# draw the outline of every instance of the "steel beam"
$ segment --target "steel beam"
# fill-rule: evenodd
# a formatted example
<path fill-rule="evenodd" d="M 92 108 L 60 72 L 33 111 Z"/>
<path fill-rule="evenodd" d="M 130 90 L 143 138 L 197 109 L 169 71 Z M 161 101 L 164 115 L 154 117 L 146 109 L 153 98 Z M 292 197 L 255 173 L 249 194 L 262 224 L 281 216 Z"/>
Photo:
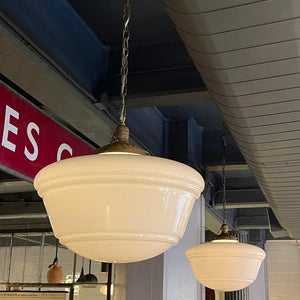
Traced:
<path fill-rule="evenodd" d="M 226 205 L 228 209 L 239 208 L 255 208 L 270 207 L 269 203 L 268 203 L 260 189 L 246 189 L 244 190 L 227 190 L 226 193 L 226 199 L 227 197 Z M 216 209 L 222 209 L 223 203 L 222 205 L 223 192 L 221 191 L 217 191 L 214 196 L 215 206 Z"/>
<path fill-rule="evenodd" d="M 226 171 L 231 171 L 248 170 L 246 171 L 250 170 L 248 165 L 246 164 L 226 164 Z M 207 166 L 206 169 L 209 172 L 221 172 L 222 170 L 222 165 L 209 165 L 211 166 Z"/>
<path fill-rule="evenodd" d="M 243 217 L 238 217 L 236 221 L 236 228 L 239 230 L 261 229 L 269 229 L 269 224 L 268 217 L 266 216 L 241 216 Z"/>
<path fill-rule="evenodd" d="M 6 219 L 8 220 L 24 218 L 45 218 L 48 216 L 47 215 L 43 202 L 0 202 L 0 219 L 2 220 Z"/>
<path fill-rule="evenodd" d="M 171 90 L 167 92 L 163 91 L 154 93 L 144 93 L 132 95 L 127 98 L 127 108 L 134 108 L 151 107 L 155 106 L 157 107 L 164 106 L 183 105 L 211 101 L 211 97 L 207 91 L 191 90 Z M 114 99 L 109 100 L 118 102 L 122 99 L 117 98 Z"/>
<path fill-rule="evenodd" d="M 1 180 L 0 183 L 0 194 L 16 193 L 27 192 L 34 192 L 35 190 L 32 183 L 26 181 L 20 180 Z"/>
<path fill-rule="evenodd" d="M 41 103 L 43 108 L 55 115 L 61 120 L 63 120 L 72 127 L 90 140 L 99 145 L 106 144 L 112 134 L 116 123 L 106 113 L 98 109 L 92 104 L 93 100 L 91 96 L 79 89 L 77 85 L 69 78 L 67 77 L 44 57 L 40 52 L 21 36 L 18 32 L 3 21 L 0 20 L 0 51 L 2 58 L 0 62 L 0 69 L 2 74 Z"/>

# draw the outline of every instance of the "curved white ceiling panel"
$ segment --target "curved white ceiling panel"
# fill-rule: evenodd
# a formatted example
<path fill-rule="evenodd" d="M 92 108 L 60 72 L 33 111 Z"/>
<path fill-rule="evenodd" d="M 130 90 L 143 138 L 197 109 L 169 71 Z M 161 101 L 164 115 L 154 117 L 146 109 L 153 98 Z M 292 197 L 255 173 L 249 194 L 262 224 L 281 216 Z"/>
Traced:
<path fill-rule="evenodd" d="M 240 148 L 282 226 L 286 228 L 292 238 L 300 238 L 300 0 L 243 1 L 203 0 L 164 0 L 170 15 L 209 91 L 222 113 Z"/>
<path fill-rule="evenodd" d="M 218 70 L 234 68 L 244 66 L 249 66 L 262 63 L 277 61 L 296 58 L 298 57 L 298 50 L 300 46 L 300 39 L 296 39 L 279 43 L 265 45 L 229 51 L 218 53 L 210 53 L 200 52 L 194 49 L 190 48 L 186 45 L 188 52 L 195 62 L 201 66 L 209 68 L 213 63 L 214 69 Z"/>
<path fill-rule="evenodd" d="M 293 20 L 280 21 L 282 22 L 262 25 L 221 33 L 208 35 L 201 35 L 184 32 L 178 28 L 177 29 L 184 42 L 188 47 L 200 52 L 209 53 L 221 53 L 229 51 L 245 49 L 260 46 L 286 42 L 300 38 L 300 19 L 291 19 Z"/>
<path fill-rule="evenodd" d="M 179 0 L 164 0 L 165 5 L 173 10 L 178 12 L 181 13 L 187 13 L 191 14 L 200 13 L 204 13 L 208 12 L 221 10 L 224 9 L 231 8 L 242 5 L 250 4 L 254 3 L 268 1 L 266 0 L 236 0 L 218 1 L 204 0 L 200 1 L 194 0 L 185 1 Z"/>
<path fill-rule="evenodd" d="M 205 35 L 217 34 L 254 27 L 270 24 L 277 22 L 284 22 L 287 20 L 295 18 L 300 14 L 300 2 L 294 1 L 293 5 L 288 5 L 285 7 L 282 6 L 285 1 L 279 0 L 254 2 L 249 5 L 241 5 L 220 10 L 213 10 L 203 13 L 184 13 L 174 10 L 169 5 L 169 14 L 172 19 L 176 21 L 176 27 L 182 31 L 190 34 Z M 201 5 L 202 0 L 196 1 Z M 213 1 L 217 3 L 221 1 Z"/>

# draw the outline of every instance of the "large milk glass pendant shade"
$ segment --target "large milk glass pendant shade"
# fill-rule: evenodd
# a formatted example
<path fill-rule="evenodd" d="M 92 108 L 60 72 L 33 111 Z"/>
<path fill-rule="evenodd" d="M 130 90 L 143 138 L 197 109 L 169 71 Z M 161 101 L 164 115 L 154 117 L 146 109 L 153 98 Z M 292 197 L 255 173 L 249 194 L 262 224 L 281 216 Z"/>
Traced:
<path fill-rule="evenodd" d="M 147 152 L 128 143 L 129 131 L 125 124 L 126 115 L 125 104 L 125 97 L 127 93 L 128 51 L 130 9 L 129 0 L 125 0 L 123 15 L 124 20 L 121 77 L 121 87 L 122 107 L 120 117 L 120 124 L 117 128 L 110 144 L 97 150 L 94 155 L 71 158 L 47 166 L 38 173 L 34 181 L 34 185 L 44 202 L 55 235 L 61 243 L 76 253 L 87 258 L 104 262 L 117 262 L 124 263 L 144 260 L 160 254 L 176 244 L 183 235 L 192 209 L 195 201 L 200 195 L 204 187 L 204 182 L 200 174 L 193 169 L 181 163 L 161 158 L 148 156 Z"/>
<path fill-rule="evenodd" d="M 226 136 L 225 123 L 223 127 L 222 138 L 223 153 L 222 162 L 223 208 L 223 224 L 221 227 L 221 233 L 211 242 L 194 246 L 190 248 L 186 251 L 186 255 L 190 262 L 195 276 L 200 283 L 212 289 L 220 291 L 233 291 L 242 289 L 250 285 L 257 277 L 261 264 L 265 257 L 265 252 L 259 247 L 247 244 L 241 243 L 233 236 L 228 233 L 228 226 L 226 223 L 226 189 L 225 158 Z"/>
<path fill-rule="evenodd" d="M 256 279 L 261 263 L 265 257 L 265 252 L 259 247 L 247 244 L 240 243 L 236 240 L 229 237 L 229 234 L 228 237 L 214 240 L 211 242 L 197 245 L 190 248 L 186 251 L 186 255 L 190 262 L 195 276 L 200 283 L 212 289 L 220 291 L 233 291 L 242 289 L 250 285 Z M 222 224 L 222 234 L 226 233 L 228 230 L 227 224 Z"/>
<path fill-rule="evenodd" d="M 192 168 L 185 165 L 171 160 L 139 154 L 138 149 L 123 141 L 114 144 L 106 152 L 98 154 L 67 159 L 51 164 L 40 171 L 34 181 L 34 185 L 44 202 L 55 235 L 63 245 L 81 256 L 100 261 L 125 263 L 147 259 L 162 253 L 177 243 L 184 233 L 194 203 L 204 188 L 204 182 L 200 174 Z M 120 125 L 116 130 L 126 131 L 126 125 Z M 119 152 L 125 149 L 133 152 Z"/>

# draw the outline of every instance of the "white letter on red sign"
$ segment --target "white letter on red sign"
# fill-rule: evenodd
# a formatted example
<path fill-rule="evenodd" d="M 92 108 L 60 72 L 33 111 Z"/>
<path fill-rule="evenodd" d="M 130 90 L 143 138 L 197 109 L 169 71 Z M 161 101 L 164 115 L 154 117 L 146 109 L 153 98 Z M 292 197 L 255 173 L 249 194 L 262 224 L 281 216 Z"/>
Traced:
<path fill-rule="evenodd" d="M 57 161 L 60 161 L 61 159 L 62 152 L 65 150 L 68 151 L 71 156 L 72 156 L 72 149 L 68 144 L 64 143 L 60 145 L 57 152 Z"/>
<path fill-rule="evenodd" d="M 30 122 L 27 127 L 27 135 L 32 145 L 33 149 L 33 153 L 30 153 L 26 146 L 25 145 L 24 153 L 26 156 L 30 161 L 34 161 L 37 159 L 38 155 L 38 147 L 37 143 L 34 138 L 32 134 L 32 130 L 35 130 L 39 135 L 39 129 L 38 125 L 33 122 Z"/>
<path fill-rule="evenodd" d="M 5 119 L 3 133 L 2 142 L 2 146 L 14 152 L 15 152 L 16 148 L 16 145 L 9 141 L 8 140 L 8 133 L 11 132 L 17 135 L 18 131 L 18 128 L 10 123 L 10 116 L 14 117 L 15 119 L 19 119 L 19 113 L 7 105 L 6 104 Z"/>

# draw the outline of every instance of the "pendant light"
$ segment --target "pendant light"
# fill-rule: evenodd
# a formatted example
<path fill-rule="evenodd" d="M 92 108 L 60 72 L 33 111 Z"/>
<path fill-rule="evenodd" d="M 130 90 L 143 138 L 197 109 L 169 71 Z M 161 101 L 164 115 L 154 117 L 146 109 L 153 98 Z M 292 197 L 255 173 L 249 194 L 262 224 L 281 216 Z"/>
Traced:
<path fill-rule="evenodd" d="M 265 257 L 265 252 L 259 247 L 247 244 L 241 243 L 233 236 L 229 234 L 226 222 L 226 190 L 225 161 L 226 133 L 224 124 L 222 135 L 223 156 L 222 161 L 222 174 L 223 196 L 223 223 L 221 227 L 221 233 L 211 242 L 194 246 L 190 248 L 186 251 L 186 255 L 190 262 L 194 273 L 199 282 L 209 288 L 220 291 L 233 291 L 242 289 L 250 285 L 256 279 L 261 263 Z"/>
<path fill-rule="evenodd" d="M 94 260 L 105 262 L 117 262 L 124 263 L 144 260 L 160 254 L 176 244 L 183 235 L 195 200 L 199 197 L 204 187 L 204 182 L 201 176 L 197 171 L 186 165 L 170 160 L 151 156 L 144 150 L 128 143 L 129 131 L 125 124 L 126 117 L 125 100 L 127 92 L 128 57 L 130 9 L 129 0 L 125 0 L 123 15 L 124 26 L 123 31 L 121 79 L 121 91 L 122 103 L 120 117 L 120 123 L 113 136 L 110 144 L 95 151 L 94 155 L 84 156 L 66 159 L 47 166 L 38 173 L 34 180 L 34 185 L 44 202 L 55 235 L 61 243 L 79 255 Z"/>
<path fill-rule="evenodd" d="M 57 239 L 56 244 L 56 252 L 54 260 L 52 264 L 50 266 L 49 264 L 47 275 L 47 282 L 50 283 L 61 283 L 63 279 L 63 272 L 61 266 L 58 265 L 58 254 L 59 242 Z"/>
<path fill-rule="evenodd" d="M 86 282 L 93 283 L 97 283 L 98 281 L 97 277 L 95 275 L 91 273 L 91 266 L 92 262 L 93 261 L 89 260 L 89 273 L 85 275 L 85 278 Z"/>

